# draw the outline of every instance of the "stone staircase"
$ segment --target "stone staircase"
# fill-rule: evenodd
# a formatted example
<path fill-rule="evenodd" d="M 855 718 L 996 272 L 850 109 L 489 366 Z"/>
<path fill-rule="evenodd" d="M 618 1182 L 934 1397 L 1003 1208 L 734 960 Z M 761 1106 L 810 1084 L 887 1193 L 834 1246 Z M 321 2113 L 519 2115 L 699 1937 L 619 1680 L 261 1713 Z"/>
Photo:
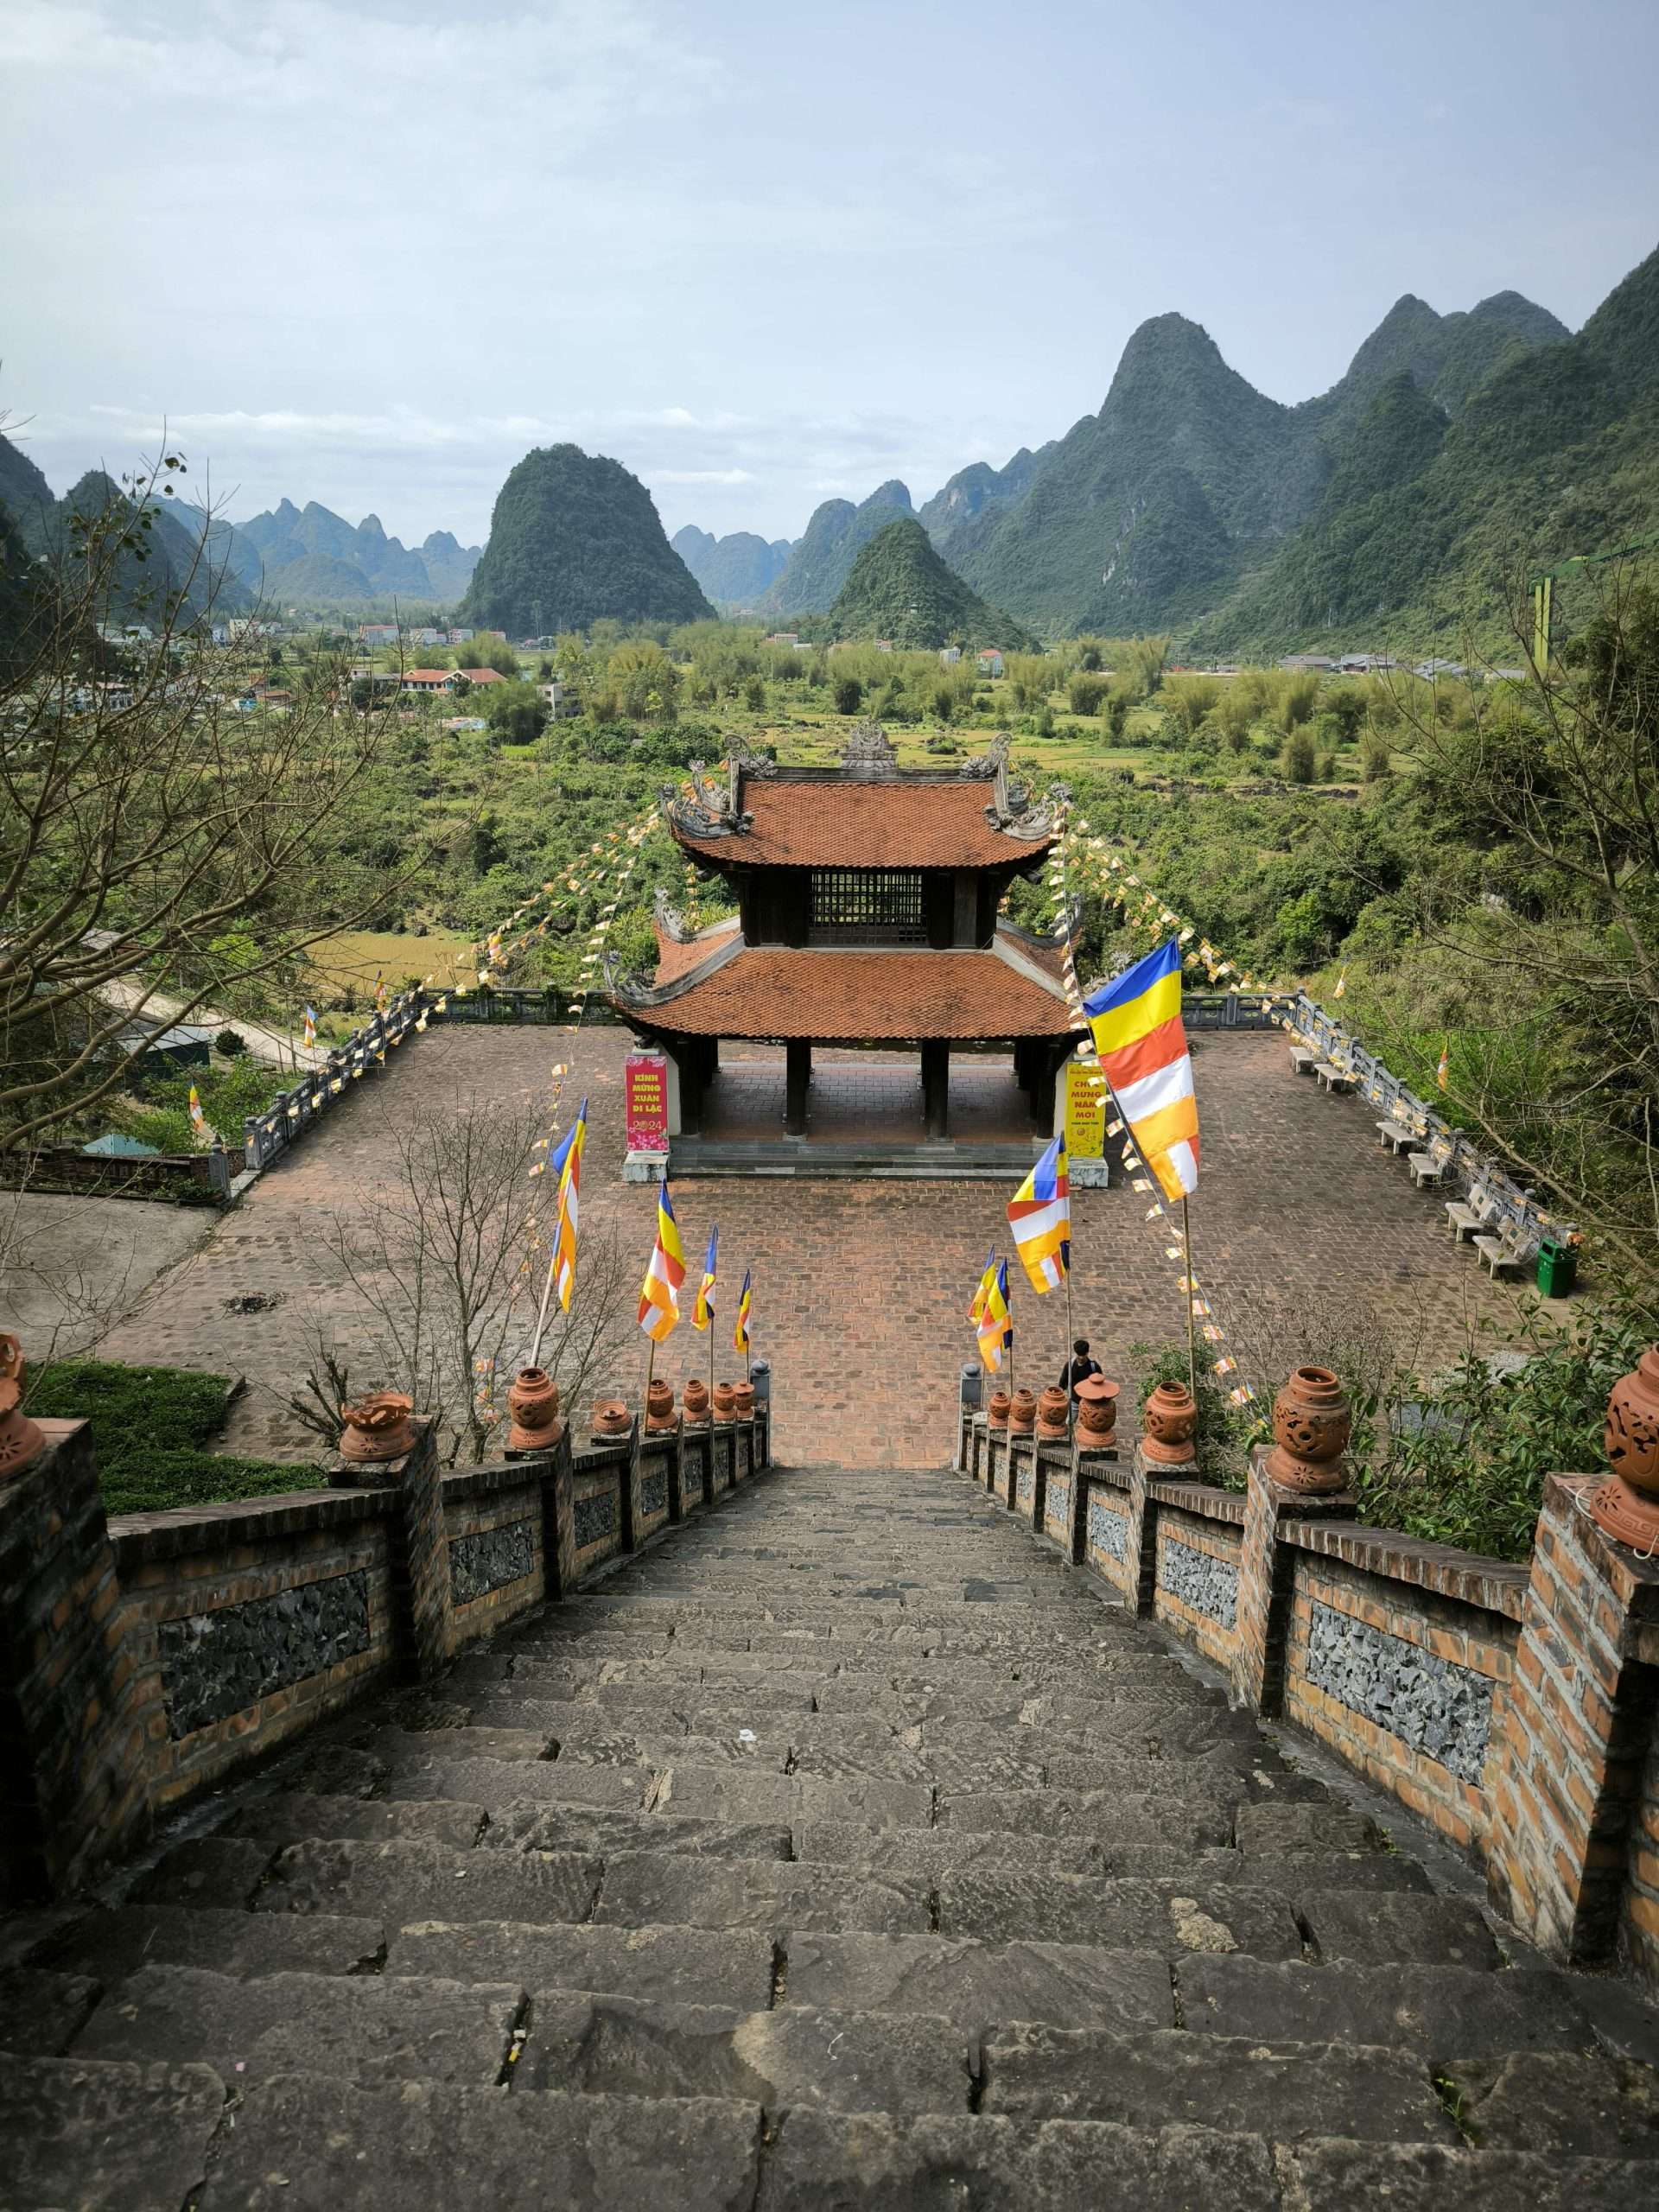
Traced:
<path fill-rule="evenodd" d="M 1542 2212 L 1659 2202 L 1659 2024 L 1624 1984 L 1549 1969 L 1485 1916 L 1467 1881 L 1434 1885 L 1400 1815 L 1391 1835 L 1284 1757 L 1258 1726 L 979 1493 L 948 1475 L 775 1471 L 583 1594 L 470 1652 L 433 1691 L 389 1697 L 194 1815 L 110 1904 L 0 1923 L 0 2204 L 9 2208 L 666 2207 L 772 2212 L 886 2208 L 1353 2207 Z"/>

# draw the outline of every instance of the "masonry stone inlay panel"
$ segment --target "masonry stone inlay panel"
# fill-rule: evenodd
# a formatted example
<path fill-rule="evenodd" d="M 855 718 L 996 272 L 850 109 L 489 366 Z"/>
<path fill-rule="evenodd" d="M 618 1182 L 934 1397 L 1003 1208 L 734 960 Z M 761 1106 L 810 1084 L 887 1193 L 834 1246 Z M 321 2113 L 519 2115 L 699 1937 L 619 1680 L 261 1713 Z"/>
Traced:
<path fill-rule="evenodd" d="M 1192 1609 L 1230 1630 L 1236 1624 L 1239 1573 L 1236 1562 L 1220 1559 L 1172 1537 L 1166 1539 L 1160 1551 L 1160 1586 Z"/>
<path fill-rule="evenodd" d="M 579 1551 L 613 1533 L 616 1527 L 616 1495 L 613 1490 L 607 1490 L 576 1497 L 574 1502 L 573 1513 L 576 1545 Z"/>
<path fill-rule="evenodd" d="M 1033 1466 L 1027 1459 L 1019 1468 L 1016 1484 L 1016 1502 L 1022 1504 L 1029 1504 L 1033 1500 L 1034 1477 Z"/>
<path fill-rule="evenodd" d="M 1126 1516 L 1121 1511 L 1103 1503 L 1098 1497 L 1090 1497 L 1088 1510 L 1088 1540 L 1090 1548 L 1116 1560 L 1123 1560 L 1127 1552 L 1128 1526 Z"/>
<path fill-rule="evenodd" d="M 449 1550 L 452 1596 L 457 1605 L 469 1603 L 531 1574 L 534 1569 L 534 1530 L 528 1519 L 451 1540 Z"/>
<path fill-rule="evenodd" d="M 1439 1657 L 1416 1643 L 1372 1627 L 1317 1599 L 1312 1606 L 1306 1675 L 1311 1685 L 1440 1763 L 1464 1781 L 1479 1783 L 1490 1733 L 1494 1683 L 1490 1677 Z"/>
<path fill-rule="evenodd" d="M 358 1570 L 159 1625 L 158 1642 L 169 1734 L 175 1740 L 246 1708 L 266 1696 L 370 1649 L 371 1634 L 366 1569 Z"/>
<path fill-rule="evenodd" d="M 640 1504 L 642 1514 L 647 1516 L 664 1511 L 667 1504 L 666 1471 L 659 1471 L 645 1478 L 641 1484 Z"/>
<path fill-rule="evenodd" d="M 1045 1516 L 1047 1522 L 1065 1527 L 1069 1524 L 1071 1503 L 1071 1483 L 1070 1476 L 1056 1479 L 1051 1478 L 1046 1491 Z"/>

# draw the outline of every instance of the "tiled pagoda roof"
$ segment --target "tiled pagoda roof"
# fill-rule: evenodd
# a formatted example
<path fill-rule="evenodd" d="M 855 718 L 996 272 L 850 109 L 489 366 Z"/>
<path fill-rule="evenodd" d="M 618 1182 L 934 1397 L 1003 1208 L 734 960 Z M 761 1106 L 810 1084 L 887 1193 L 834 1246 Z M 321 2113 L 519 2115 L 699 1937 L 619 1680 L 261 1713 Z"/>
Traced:
<path fill-rule="evenodd" d="M 750 824 L 741 831 L 702 836 L 676 827 L 679 841 L 699 856 L 721 866 L 775 866 L 814 868 L 969 868 L 1026 865 L 1048 850 L 1052 836 L 1017 837 L 987 817 L 991 786 L 984 780 L 854 783 L 827 778 L 809 781 L 744 781 L 741 801 Z"/>
<path fill-rule="evenodd" d="M 686 945 L 674 945 L 652 990 L 630 992 L 620 1001 L 628 1020 L 659 1033 L 753 1039 L 798 1038 L 841 1042 L 1065 1037 L 1073 1027 L 1063 990 L 1024 945 L 1001 937 L 986 950 L 753 948 L 723 931 Z M 703 955 L 696 969 L 682 970 L 677 957 L 700 946 Z"/>

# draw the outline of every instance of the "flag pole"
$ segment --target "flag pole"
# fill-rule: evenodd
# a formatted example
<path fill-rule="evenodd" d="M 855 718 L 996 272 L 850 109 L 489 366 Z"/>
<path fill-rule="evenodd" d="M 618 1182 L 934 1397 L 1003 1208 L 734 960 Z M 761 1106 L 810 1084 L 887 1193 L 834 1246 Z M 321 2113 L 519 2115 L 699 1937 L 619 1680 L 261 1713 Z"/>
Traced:
<path fill-rule="evenodd" d="M 1194 1305 L 1197 1295 L 1195 1274 L 1192 1266 L 1187 1194 L 1184 1192 L 1181 1200 L 1182 1239 L 1185 1258 L 1185 1280 L 1187 1287 L 1185 1301 L 1190 1391 L 1196 1407 L 1197 1395 Z"/>
<path fill-rule="evenodd" d="M 708 1332 L 709 1340 L 709 1382 L 710 1419 L 712 1422 L 715 1370 L 715 1342 L 716 1329 L 716 1317 L 712 1306 L 709 1311 Z"/>
<path fill-rule="evenodd" d="M 1071 1368 L 1074 1335 L 1070 1242 L 1068 1237 L 1067 1261 L 1065 1270 L 1066 1322 L 1066 1345 L 1063 1367 L 1066 1395 L 1067 1431 L 1068 1441 L 1072 1438 L 1074 1395 L 1071 1385 Z"/>

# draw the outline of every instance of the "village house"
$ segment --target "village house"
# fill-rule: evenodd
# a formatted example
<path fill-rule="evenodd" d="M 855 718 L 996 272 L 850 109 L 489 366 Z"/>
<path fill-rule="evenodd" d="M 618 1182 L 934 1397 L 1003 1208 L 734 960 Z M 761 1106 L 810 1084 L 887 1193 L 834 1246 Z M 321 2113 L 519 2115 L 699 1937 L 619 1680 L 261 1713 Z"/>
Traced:
<path fill-rule="evenodd" d="M 1000 678 L 1004 673 L 1003 656 L 999 648 L 985 648 L 976 654 L 976 666 L 980 675 Z"/>
<path fill-rule="evenodd" d="M 548 707 L 550 718 L 556 721 L 575 718 L 581 711 L 581 704 L 571 685 L 563 679 L 554 679 L 541 683 L 537 687 L 540 696 Z"/>
<path fill-rule="evenodd" d="M 394 646 L 398 643 L 399 632 L 397 624 L 364 624 L 358 626 L 357 636 L 359 643 L 372 651 L 377 648 Z"/>
<path fill-rule="evenodd" d="M 949 645 L 939 650 L 938 657 L 941 665 L 948 668 L 960 662 L 962 656 L 961 647 L 955 645 Z"/>

